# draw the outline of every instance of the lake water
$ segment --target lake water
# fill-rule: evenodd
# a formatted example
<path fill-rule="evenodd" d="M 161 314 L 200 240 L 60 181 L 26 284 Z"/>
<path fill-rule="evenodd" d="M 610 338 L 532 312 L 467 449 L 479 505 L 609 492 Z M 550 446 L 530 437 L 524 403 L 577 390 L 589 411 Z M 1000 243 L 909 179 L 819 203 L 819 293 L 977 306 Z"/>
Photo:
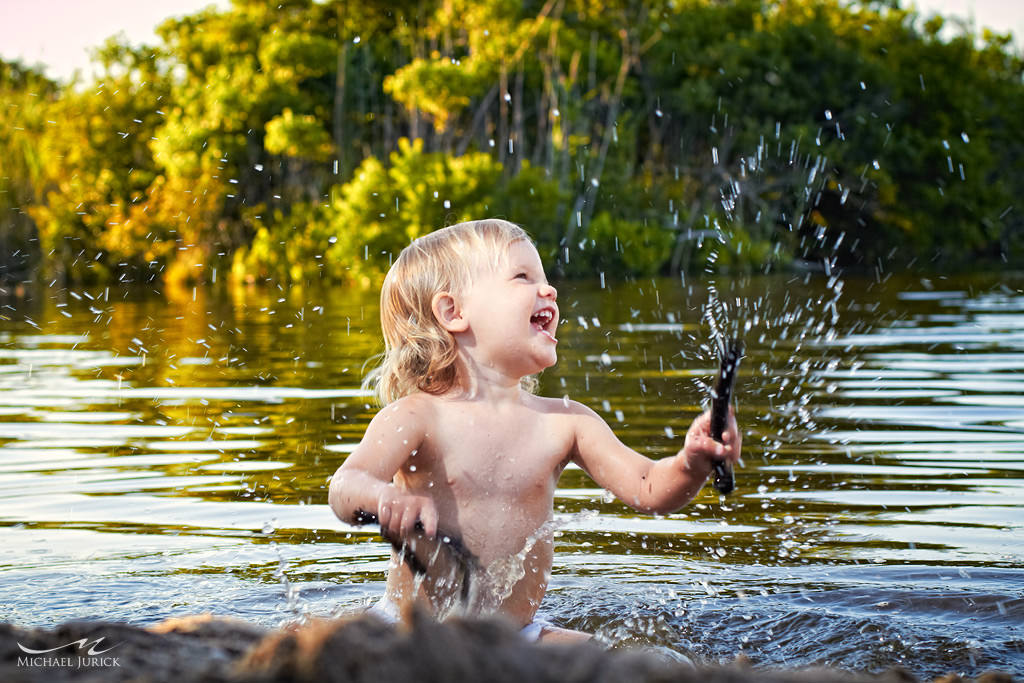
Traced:
<path fill-rule="evenodd" d="M 715 366 L 709 318 L 727 332 L 741 332 L 747 348 L 736 390 L 746 456 L 734 493 L 722 500 L 708 487 L 687 509 L 662 518 L 641 516 L 605 495 L 578 468 L 565 471 L 556 495 L 557 553 L 551 588 L 542 610 L 554 621 L 620 642 L 653 642 L 685 650 L 706 661 L 730 661 L 740 652 L 764 667 L 828 664 L 872 672 L 899 663 L 920 676 L 998 669 L 1024 675 L 1024 276 L 832 278 L 817 274 L 717 281 L 710 317 L 708 282 L 661 281 L 561 283 L 560 363 L 542 376 L 541 393 L 581 400 L 603 415 L 627 444 L 654 458 L 673 454 L 703 401 Z M 49 626 L 71 619 L 111 619 L 146 625 L 167 617 L 206 611 L 276 625 L 306 614 L 329 615 L 357 609 L 382 592 L 389 547 L 372 531 L 339 524 L 325 504 L 328 478 L 357 443 L 374 409 L 359 388 L 365 361 L 380 349 L 376 294 L 344 290 L 190 290 L 172 299 L 140 290 L 95 288 L 41 292 L 33 301 L 0 300 L 0 603 L 3 619 L 25 626 Z"/>

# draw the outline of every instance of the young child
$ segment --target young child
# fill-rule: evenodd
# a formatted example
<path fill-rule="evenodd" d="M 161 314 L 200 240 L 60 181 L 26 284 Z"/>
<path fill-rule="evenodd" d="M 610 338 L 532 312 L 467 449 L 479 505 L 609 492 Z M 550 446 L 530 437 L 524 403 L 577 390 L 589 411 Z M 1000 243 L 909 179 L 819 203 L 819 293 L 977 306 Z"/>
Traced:
<path fill-rule="evenodd" d="M 361 442 L 334 475 L 329 488 L 329 504 L 339 519 L 354 525 L 378 519 L 383 533 L 397 546 L 389 568 L 385 597 L 373 610 L 395 620 L 404 607 L 419 601 L 440 618 L 456 607 L 469 613 L 498 612 L 521 626 L 528 637 L 554 641 L 590 636 L 533 621 L 549 581 L 553 558 L 553 497 L 561 471 L 572 461 L 629 506 L 646 514 L 667 514 L 680 508 L 695 496 L 711 472 L 714 459 L 739 462 L 741 441 L 732 413 L 721 444 L 712 440 L 707 412 L 692 423 L 679 454 L 655 462 L 622 444 L 599 415 L 576 401 L 533 395 L 533 375 L 556 363 L 558 313 L 556 289 L 547 282 L 538 253 L 524 230 L 504 220 L 483 220 L 454 225 L 415 240 L 403 250 L 385 278 L 381 295 L 381 318 L 386 347 L 381 364 L 368 378 L 385 407 L 372 419 Z"/>

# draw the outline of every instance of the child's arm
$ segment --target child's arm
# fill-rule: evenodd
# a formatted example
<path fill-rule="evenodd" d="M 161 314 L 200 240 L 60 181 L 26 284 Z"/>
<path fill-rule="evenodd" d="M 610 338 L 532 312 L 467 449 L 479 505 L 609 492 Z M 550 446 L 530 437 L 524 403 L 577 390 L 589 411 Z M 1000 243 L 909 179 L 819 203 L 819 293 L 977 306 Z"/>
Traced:
<path fill-rule="evenodd" d="M 378 413 L 371 421 L 360 443 L 335 473 L 330 483 L 328 501 L 333 512 L 343 521 L 350 524 L 366 523 L 359 513 L 372 513 L 377 516 L 384 536 L 394 539 L 405 538 L 411 533 L 417 522 L 422 523 L 424 533 L 431 538 L 436 534 L 437 514 L 433 501 L 428 497 L 409 494 L 391 483 L 395 474 L 422 442 L 425 434 L 424 406 L 413 395 L 390 404 Z"/>
<path fill-rule="evenodd" d="M 713 459 L 723 459 L 733 464 L 740 460 L 741 441 L 734 414 L 731 408 L 722 444 L 713 441 L 710 432 L 710 413 L 705 413 L 695 419 L 687 432 L 683 448 L 677 455 L 657 461 L 653 461 L 624 445 L 600 416 L 580 403 L 572 402 L 575 433 L 573 459 L 601 486 L 607 489 L 628 505 L 641 512 L 659 514 L 671 513 L 682 507 L 696 495 L 711 472 Z"/>

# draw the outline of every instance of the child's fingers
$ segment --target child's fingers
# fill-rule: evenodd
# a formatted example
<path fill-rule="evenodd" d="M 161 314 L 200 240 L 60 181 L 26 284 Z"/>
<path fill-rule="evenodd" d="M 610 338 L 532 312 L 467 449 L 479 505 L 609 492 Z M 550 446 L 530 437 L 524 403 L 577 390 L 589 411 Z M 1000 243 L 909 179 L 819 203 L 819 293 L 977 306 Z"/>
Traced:
<path fill-rule="evenodd" d="M 390 524 L 392 515 L 392 509 L 385 496 L 387 494 L 383 494 L 379 497 L 378 502 L 377 511 L 378 521 L 382 529 L 388 528 Z"/>
<path fill-rule="evenodd" d="M 421 510 L 419 515 L 419 519 L 423 526 L 424 532 L 427 538 L 433 539 L 437 534 L 438 516 L 436 508 L 431 504 L 425 504 Z"/>
<path fill-rule="evenodd" d="M 690 455 L 707 459 L 724 460 L 734 464 L 740 461 L 739 436 L 734 430 L 733 432 L 724 434 L 722 443 L 717 442 L 709 436 L 694 434 L 688 440 L 686 448 Z"/>
<path fill-rule="evenodd" d="M 711 419 L 710 412 L 706 411 L 694 419 L 691 428 L 700 434 L 706 434 L 710 435 L 710 429 Z"/>
<path fill-rule="evenodd" d="M 735 408 L 731 405 L 727 418 L 727 428 L 732 429 L 737 428 L 737 421 Z"/>
<path fill-rule="evenodd" d="M 741 439 L 736 420 L 734 406 L 730 407 L 721 443 L 711 437 L 711 423 L 710 410 L 695 418 L 687 434 L 684 446 L 687 459 L 698 458 L 710 460 L 722 460 L 734 464 L 740 463 Z"/>
<path fill-rule="evenodd" d="M 727 431 L 728 441 L 726 442 L 732 451 L 734 451 L 734 462 L 739 462 L 740 460 L 742 445 L 742 438 L 735 415 L 735 410 L 730 406 L 730 412 L 727 424 Z"/>
<path fill-rule="evenodd" d="M 378 519 L 382 533 L 386 538 L 396 539 L 401 537 L 403 516 L 404 509 L 401 503 L 401 499 L 397 497 L 394 492 L 385 490 L 381 494 L 378 501 Z"/>
<path fill-rule="evenodd" d="M 707 458 L 725 458 L 727 450 L 725 445 L 716 441 L 709 436 L 698 434 L 693 434 L 688 440 L 687 449 L 697 455 Z"/>
<path fill-rule="evenodd" d="M 419 518 L 418 511 L 415 506 L 407 506 L 403 511 L 399 526 L 400 537 L 404 539 L 411 535 Z"/>

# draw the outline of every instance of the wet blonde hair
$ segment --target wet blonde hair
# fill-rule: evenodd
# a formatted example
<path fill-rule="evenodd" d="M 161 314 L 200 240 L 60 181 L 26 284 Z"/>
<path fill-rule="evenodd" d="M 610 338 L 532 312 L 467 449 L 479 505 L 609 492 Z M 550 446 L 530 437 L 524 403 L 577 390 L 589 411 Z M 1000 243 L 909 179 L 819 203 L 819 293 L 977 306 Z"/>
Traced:
<path fill-rule="evenodd" d="M 518 225 L 499 219 L 487 219 L 452 225 L 416 239 L 402 251 L 390 269 L 382 285 L 380 309 L 385 346 L 379 365 L 366 376 L 363 387 L 374 392 L 379 402 L 384 405 L 417 391 L 440 396 L 461 384 L 457 363 L 457 349 L 454 336 L 437 321 L 432 309 L 432 298 L 439 292 L 464 293 L 471 283 L 475 271 L 480 268 L 497 268 L 507 256 L 510 245 L 522 239 L 533 244 L 527 233 Z M 531 391 L 536 388 L 536 377 L 523 379 L 524 388 Z"/>

